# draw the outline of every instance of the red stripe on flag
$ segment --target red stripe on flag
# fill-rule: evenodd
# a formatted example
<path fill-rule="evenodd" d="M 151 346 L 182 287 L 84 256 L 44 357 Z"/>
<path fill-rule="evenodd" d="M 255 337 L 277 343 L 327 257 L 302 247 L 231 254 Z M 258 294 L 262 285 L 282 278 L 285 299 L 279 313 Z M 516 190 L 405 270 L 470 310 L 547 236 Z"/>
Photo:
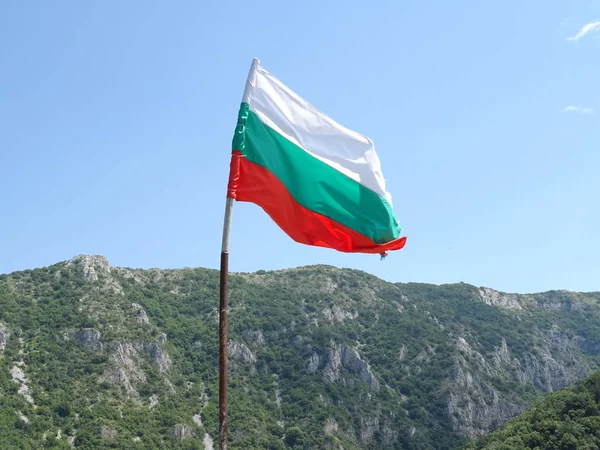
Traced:
<path fill-rule="evenodd" d="M 254 203 L 261 207 L 282 230 L 295 241 L 303 244 L 328 248 L 344 252 L 381 254 L 403 248 L 406 242 L 406 237 L 402 237 L 384 244 L 377 244 L 367 237 L 318 213 L 309 210 L 297 203 L 287 190 L 281 181 L 265 168 L 247 160 L 239 151 L 234 151 L 232 156 L 231 167 L 227 196 L 243 202 Z"/>

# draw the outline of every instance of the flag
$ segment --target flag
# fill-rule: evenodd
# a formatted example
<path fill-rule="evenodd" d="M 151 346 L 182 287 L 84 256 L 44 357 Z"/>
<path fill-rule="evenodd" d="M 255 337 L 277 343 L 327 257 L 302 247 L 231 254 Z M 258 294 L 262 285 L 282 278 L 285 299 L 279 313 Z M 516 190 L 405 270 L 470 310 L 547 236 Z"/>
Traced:
<path fill-rule="evenodd" d="M 337 123 L 300 97 L 261 66 L 258 60 L 254 59 L 246 84 L 232 144 L 232 155 L 227 196 L 238 201 L 254 203 L 261 207 L 282 230 L 295 241 L 303 244 L 324 247 L 344 252 L 384 254 L 388 251 L 402 249 L 407 239 L 400 236 L 400 227 L 393 213 L 391 194 L 387 192 L 379 158 L 370 139 Z"/>

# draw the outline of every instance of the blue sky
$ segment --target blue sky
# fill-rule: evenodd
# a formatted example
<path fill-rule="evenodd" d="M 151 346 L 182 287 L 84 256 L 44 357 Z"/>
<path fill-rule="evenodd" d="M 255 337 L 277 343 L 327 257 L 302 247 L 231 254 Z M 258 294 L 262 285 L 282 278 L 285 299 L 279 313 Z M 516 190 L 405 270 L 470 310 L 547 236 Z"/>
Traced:
<path fill-rule="evenodd" d="M 392 281 L 467 282 L 513 292 L 530 292 L 551 289 L 600 290 L 599 125 L 600 7 L 596 1 L 378 1 L 266 1 L 174 2 L 96 1 L 0 2 L 0 273 L 48 265 L 82 253 L 105 254 L 113 265 L 149 268 L 218 267 L 224 199 L 232 134 L 248 68 L 254 55 L 273 74 L 328 115 L 374 140 L 408 245 L 382 262 L 377 256 L 349 255 L 293 243 L 256 205 L 235 204 L 231 248 L 231 269 L 240 272 L 322 263 L 361 269 Z"/>

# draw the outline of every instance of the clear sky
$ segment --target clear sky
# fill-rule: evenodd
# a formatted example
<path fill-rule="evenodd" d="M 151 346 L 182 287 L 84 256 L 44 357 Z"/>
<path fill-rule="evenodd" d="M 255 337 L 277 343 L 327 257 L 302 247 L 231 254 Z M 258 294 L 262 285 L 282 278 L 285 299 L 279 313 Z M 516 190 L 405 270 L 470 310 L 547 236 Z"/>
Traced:
<path fill-rule="evenodd" d="M 531 292 L 551 289 L 600 290 L 600 111 L 600 6 L 596 0 L 466 1 L 164 1 L 40 1 L 0 1 L 0 273 L 49 265 L 81 253 L 104 254 L 113 265 L 148 268 L 218 267 L 224 200 L 232 135 L 248 69 L 253 57 L 296 92 L 337 121 L 374 139 L 407 245 L 381 262 L 378 256 L 349 255 L 293 243 L 255 204 L 235 204 L 232 232 L 231 268 L 234 272 L 284 268 L 319 263 L 361 269 L 392 281 L 467 282 L 513 292 Z"/>

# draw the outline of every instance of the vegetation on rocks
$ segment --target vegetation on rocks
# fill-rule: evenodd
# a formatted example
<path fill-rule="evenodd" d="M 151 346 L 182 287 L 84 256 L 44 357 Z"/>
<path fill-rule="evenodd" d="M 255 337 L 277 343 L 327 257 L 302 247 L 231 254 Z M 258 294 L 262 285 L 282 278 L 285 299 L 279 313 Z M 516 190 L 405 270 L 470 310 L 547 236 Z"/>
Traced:
<path fill-rule="evenodd" d="M 469 445 L 468 450 L 503 450 L 524 449 L 557 450 L 583 449 L 592 450 L 600 448 L 600 372 L 596 372 L 588 378 L 577 383 L 573 386 L 551 394 L 537 404 L 531 409 L 511 421 L 500 429 Z"/>
<path fill-rule="evenodd" d="M 320 266 L 278 271 L 232 274 L 230 282 L 230 448 L 248 450 L 291 449 L 456 449 L 496 428 L 530 406 L 543 395 L 574 383 L 598 368 L 600 349 L 600 295 L 558 291 L 529 295 L 506 294 L 461 283 L 452 285 L 392 284 L 359 271 Z M 217 436 L 218 368 L 218 271 L 204 269 L 144 270 L 111 267 L 104 257 L 83 255 L 49 267 L 0 275 L 0 449 L 106 449 L 211 449 Z"/>

